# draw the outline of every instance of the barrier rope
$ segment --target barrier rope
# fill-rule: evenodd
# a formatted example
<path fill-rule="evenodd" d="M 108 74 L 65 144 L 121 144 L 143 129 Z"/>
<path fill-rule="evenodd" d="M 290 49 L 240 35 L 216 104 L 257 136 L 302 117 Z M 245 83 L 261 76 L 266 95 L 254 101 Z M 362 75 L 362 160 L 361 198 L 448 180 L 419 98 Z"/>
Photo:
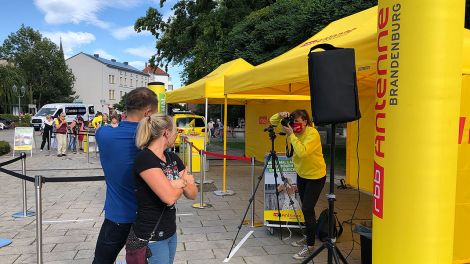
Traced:
<path fill-rule="evenodd" d="M 225 158 L 231 160 L 238 160 L 242 161 L 251 162 L 251 157 L 236 156 L 232 155 L 226 155 L 215 153 L 204 151 L 202 152 L 208 156 L 211 156 L 221 158 Z"/>
<path fill-rule="evenodd" d="M 78 182 L 97 181 L 101 181 L 105 180 L 105 177 L 103 176 L 82 176 L 80 177 L 44 177 L 44 182 Z"/>
<path fill-rule="evenodd" d="M 2 167 L 15 162 L 24 158 L 21 154 L 20 156 L 4 162 L 0 163 L 0 167 Z"/>
<path fill-rule="evenodd" d="M 2 172 L 8 175 L 10 175 L 17 178 L 31 182 L 35 183 L 35 179 L 32 177 L 27 176 L 22 174 L 5 169 L 0 167 L 0 172 Z"/>
<path fill-rule="evenodd" d="M 199 153 L 201 150 L 194 145 L 195 144 L 189 144 Z M 187 143 L 192 143 L 190 141 L 185 138 L 183 140 Z"/>

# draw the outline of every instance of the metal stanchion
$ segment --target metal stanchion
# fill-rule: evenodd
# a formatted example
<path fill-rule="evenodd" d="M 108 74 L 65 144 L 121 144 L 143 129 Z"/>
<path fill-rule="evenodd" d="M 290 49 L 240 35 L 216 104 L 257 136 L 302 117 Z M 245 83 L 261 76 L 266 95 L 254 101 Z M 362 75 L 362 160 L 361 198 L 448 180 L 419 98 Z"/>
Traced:
<path fill-rule="evenodd" d="M 18 212 L 12 215 L 15 218 L 23 218 L 32 216 L 36 215 L 33 213 L 35 212 L 27 211 L 27 199 L 26 184 L 26 180 L 22 180 L 22 200 L 23 198 L 22 205 L 22 211 L 20 212 Z M 26 175 L 26 156 L 27 156 L 25 152 L 21 152 L 22 162 L 22 175 Z"/>
<path fill-rule="evenodd" d="M 93 136 L 94 138 L 94 144 L 95 158 L 98 158 L 98 148 L 96 138 L 95 134 L 96 136 L 96 131 L 95 131 Z"/>
<path fill-rule="evenodd" d="M 42 193 L 43 177 L 36 174 L 35 178 L 35 182 L 36 202 L 36 238 L 37 260 L 37 264 L 42 264 L 43 262 L 42 245 Z"/>
<path fill-rule="evenodd" d="M 87 163 L 90 163 L 90 153 L 89 155 L 90 150 L 89 146 L 90 144 L 89 133 L 87 130 L 86 134 L 87 144 L 87 149 L 86 147 L 87 153 Z"/>
<path fill-rule="evenodd" d="M 180 142 L 181 147 L 180 152 L 182 152 L 182 159 L 184 165 L 185 163 L 185 155 L 186 155 L 185 151 L 186 141 L 184 136 L 182 135 L 180 136 L 180 140 L 181 144 Z"/>
<path fill-rule="evenodd" d="M 204 165 L 204 150 L 200 150 L 199 155 L 200 153 L 200 179 L 199 184 L 200 188 L 199 189 L 200 199 L 199 203 L 196 203 L 191 206 L 194 208 L 203 209 L 209 207 L 211 207 L 211 205 L 203 202 L 204 197 L 204 193 L 203 189 L 204 183 L 205 174 Z"/>

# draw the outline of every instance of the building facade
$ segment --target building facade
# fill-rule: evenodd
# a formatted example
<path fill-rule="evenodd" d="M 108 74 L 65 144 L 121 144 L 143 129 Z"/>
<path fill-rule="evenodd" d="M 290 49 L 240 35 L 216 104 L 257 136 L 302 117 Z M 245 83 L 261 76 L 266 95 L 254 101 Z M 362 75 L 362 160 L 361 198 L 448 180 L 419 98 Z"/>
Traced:
<path fill-rule="evenodd" d="M 153 67 L 150 67 L 146 62 L 143 72 L 149 74 L 150 80 L 149 78 L 149 82 L 159 82 L 164 83 L 166 92 L 167 91 L 171 91 L 173 90 L 173 86 L 170 75 L 163 70 L 157 66 Z"/>
<path fill-rule="evenodd" d="M 104 113 L 108 113 L 113 109 L 113 105 L 119 102 L 123 96 L 132 90 L 138 87 L 147 87 L 149 80 L 149 74 L 143 72 L 133 67 L 126 62 L 117 62 L 115 59 L 109 60 L 99 57 L 99 54 L 92 55 L 81 52 L 67 59 L 66 63 L 73 73 L 75 77 L 74 90 L 78 96 L 78 100 L 86 104 L 93 104 L 95 107 L 95 111 L 100 111 Z"/>

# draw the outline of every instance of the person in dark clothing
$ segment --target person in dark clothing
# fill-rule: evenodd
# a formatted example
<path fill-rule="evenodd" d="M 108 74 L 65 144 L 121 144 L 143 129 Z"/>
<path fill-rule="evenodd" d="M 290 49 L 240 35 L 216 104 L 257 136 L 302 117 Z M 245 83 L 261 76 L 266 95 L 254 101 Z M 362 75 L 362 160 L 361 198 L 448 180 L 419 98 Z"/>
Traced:
<path fill-rule="evenodd" d="M 47 115 L 46 118 L 46 119 L 43 123 L 41 128 L 42 130 L 42 141 L 40 149 L 40 151 L 43 151 L 46 141 L 47 141 L 47 150 L 50 150 L 50 140 L 52 136 L 53 124 L 54 123 L 52 118 L 51 115 Z"/>
<path fill-rule="evenodd" d="M 176 128 L 171 117 L 161 113 L 156 113 L 140 122 L 136 138 L 137 147 L 143 150 L 136 157 L 134 168 L 135 190 L 138 208 L 136 221 L 133 226 L 134 233 L 138 237 L 144 239 L 150 239 L 149 245 L 152 255 L 148 260 L 149 264 L 171 264 L 174 260 L 177 242 L 176 227 L 176 211 L 175 204 L 182 194 L 189 199 L 195 199 L 198 191 L 193 176 L 187 173 L 183 163 L 175 153 L 165 150 L 173 146 L 177 135 Z M 154 236 L 150 235 L 161 215 L 161 219 Z"/>

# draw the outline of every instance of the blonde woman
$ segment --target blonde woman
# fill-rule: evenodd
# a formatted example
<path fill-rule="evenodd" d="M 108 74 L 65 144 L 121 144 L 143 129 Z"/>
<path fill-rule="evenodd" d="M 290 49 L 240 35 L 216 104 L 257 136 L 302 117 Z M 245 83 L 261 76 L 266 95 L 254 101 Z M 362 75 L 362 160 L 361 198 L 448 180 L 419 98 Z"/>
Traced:
<path fill-rule="evenodd" d="M 137 147 L 142 150 L 136 158 L 134 166 L 135 180 L 135 190 L 137 201 L 137 218 L 133 226 L 133 231 L 138 238 L 150 239 L 149 247 L 153 255 L 148 259 L 149 263 L 156 263 L 160 264 L 173 263 L 175 255 L 177 242 L 176 229 L 176 213 L 175 202 L 183 195 L 189 199 L 195 199 L 197 195 L 197 188 L 194 182 L 194 177 L 186 172 L 184 165 L 178 156 L 165 150 L 174 145 L 177 133 L 176 128 L 171 117 L 161 113 L 157 113 L 143 119 L 140 123 L 137 131 L 136 142 Z M 160 217 L 161 219 L 152 237 L 151 234 Z"/>
<path fill-rule="evenodd" d="M 59 116 L 55 123 L 56 131 L 56 136 L 58 144 L 57 151 L 58 149 L 58 157 L 66 156 L 67 142 L 67 126 L 68 126 L 65 118 L 65 114 L 63 111 Z"/>

